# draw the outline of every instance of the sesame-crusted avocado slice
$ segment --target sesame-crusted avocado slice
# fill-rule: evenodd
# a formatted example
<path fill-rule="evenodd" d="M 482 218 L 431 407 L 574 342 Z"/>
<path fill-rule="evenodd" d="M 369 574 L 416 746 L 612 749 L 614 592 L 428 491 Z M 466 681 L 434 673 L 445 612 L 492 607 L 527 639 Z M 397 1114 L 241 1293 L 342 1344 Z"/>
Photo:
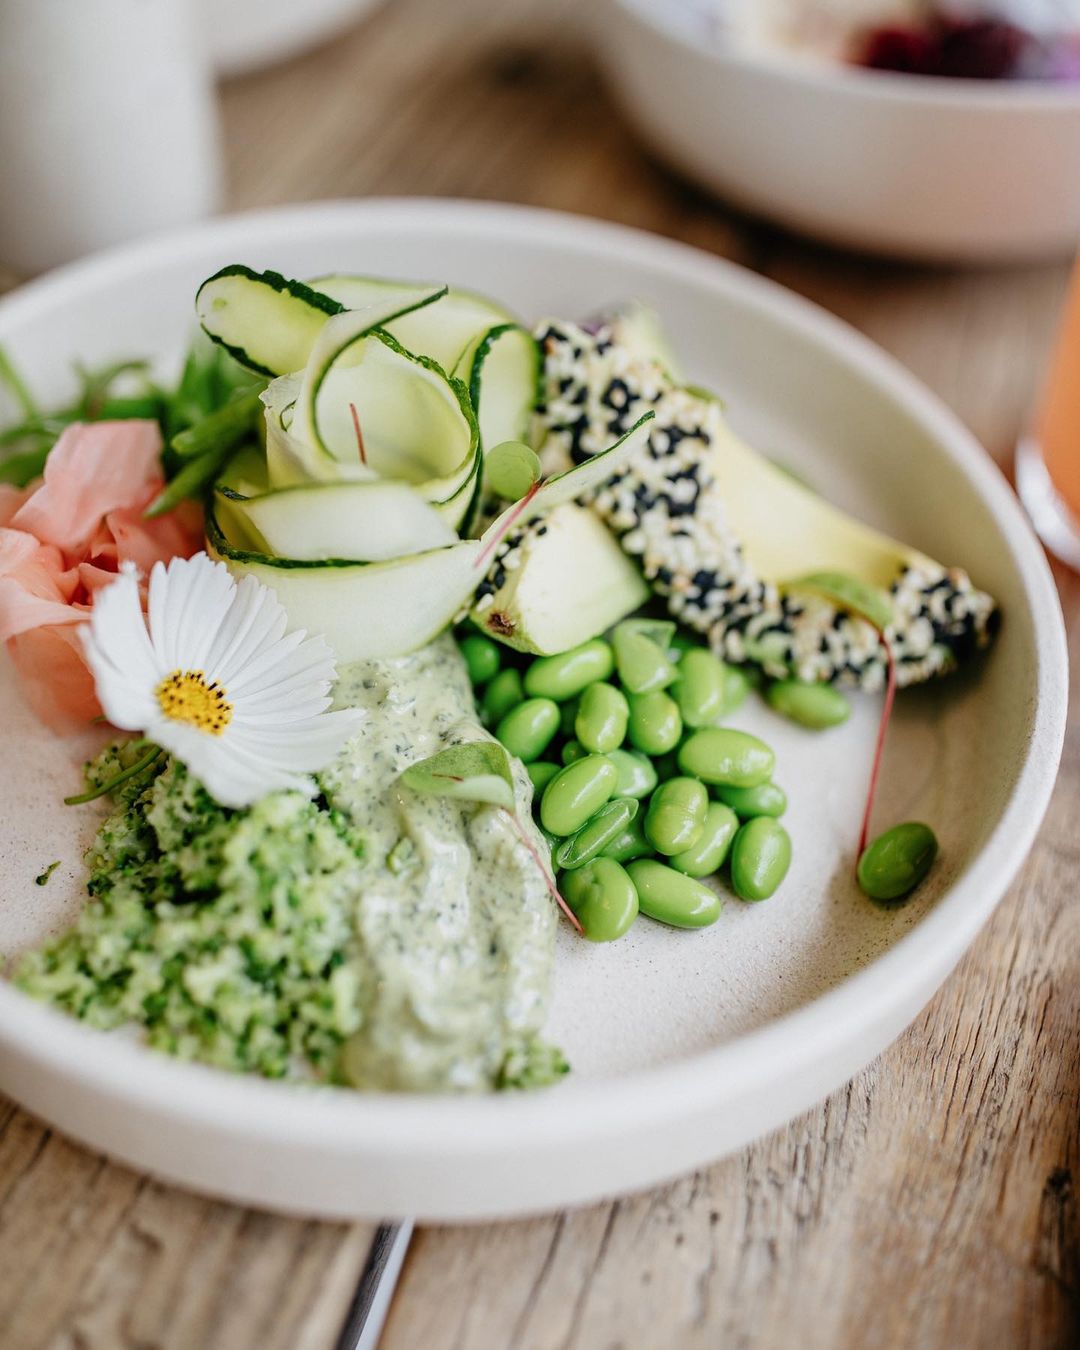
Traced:
<path fill-rule="evenodd" d="M 602 632 L 644 604 L 651 592 L 640 571 L 596 514 L 572 501 L 507 536 L 497 552 L 492 566 L 480 588 L 469 617 L 488 635 L 518 650 L 545 655 L 566 651 Z"/>
<path fill-rule="evenodd" d="M 707 635 L 714 649 L 729 661 L 758 663 L 768 674 L 878 688 L 885 678 L 885 655 L 877 628 L 833 594 L 800 583 L 809 574 L 837 573 L 880 592 L 889 606 L 885 630 L 903 686 L 946 673 L 990 641 L 999 621 L 996 605 L 962 570 L 945 566 L 849 517 L 737 439 L 727 426 L 721 402 L 703 392 L 675 384 L 662 363 L 643 351 L 634 333 L 624 336 L 620 317 L 586 327 L 560 321 L 545 322 L 536 331 L 545 367 L 537 424 L 548 454 L 581 463 L 649 407 L 657 414 L 646 447 L 589 501 L 680 622 Z"/>

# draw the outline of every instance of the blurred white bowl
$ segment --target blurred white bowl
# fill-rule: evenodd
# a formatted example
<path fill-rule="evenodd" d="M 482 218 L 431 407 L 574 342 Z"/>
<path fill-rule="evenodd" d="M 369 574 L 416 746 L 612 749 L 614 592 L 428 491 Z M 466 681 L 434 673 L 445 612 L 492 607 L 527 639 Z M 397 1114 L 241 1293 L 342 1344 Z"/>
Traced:
<path fill-rule="evenodd" d="M 1064 255 L 1080 244 L 1080 86 L 949 80 L 861 70 L 786 56 L 769 57 L 726 49 L 679 17 L 680 7 L 651 0 L 605 0 L 598 45 L 616 92 L 645 139 L 671 163 L 737 205 L 794 229 L 843 246 L 922 259 L 991 261 Z"/>
<path fill-rule="evenodd" d="M 223 75 L 243 74 L 294 56 L 335 35 L 384 0 L 201 0 L 205 16 L 205 27 L 211 60 L 216 70 Z"/>

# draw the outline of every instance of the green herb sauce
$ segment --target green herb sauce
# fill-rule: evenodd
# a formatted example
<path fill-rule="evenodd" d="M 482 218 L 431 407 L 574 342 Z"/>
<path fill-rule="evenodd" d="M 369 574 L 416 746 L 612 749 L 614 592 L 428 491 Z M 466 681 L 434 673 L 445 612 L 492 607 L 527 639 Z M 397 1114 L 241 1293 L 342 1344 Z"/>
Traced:
<path fill-rule="evenodd" d="M 22 989 L 102 1028 L 139 1023 L 151 1045 L 181 1057 L 270 1076 L 315 1079 L 381 1090 L 464 1091 L 543 1085 L 567 1070 L 561 1055 L 538 1039 L 549 1005 L 557 916 L 542 876 L 500 809 L 416 794 L 397 782 L 403 768 L 448 746 L 488 737 L 475 718 L 467 674 L 451 638 L 445 637 L 415 655 L 343 669 L 335 701 L 368 712 L 355 739 L 322 777 L 317 801 L 296 793 L 272 794 L 244 812 L 219 807 L 178 762 L 161 760 L 122 786 L 88 856 L 90 899 L 67 935 L 22 959 L 15 978 Z M 88 768 L 91 786 L 114 776 L 138 753 L 123 745 Z M 531 784 L 515 763 L 518 816 L 527 823 Z"/>

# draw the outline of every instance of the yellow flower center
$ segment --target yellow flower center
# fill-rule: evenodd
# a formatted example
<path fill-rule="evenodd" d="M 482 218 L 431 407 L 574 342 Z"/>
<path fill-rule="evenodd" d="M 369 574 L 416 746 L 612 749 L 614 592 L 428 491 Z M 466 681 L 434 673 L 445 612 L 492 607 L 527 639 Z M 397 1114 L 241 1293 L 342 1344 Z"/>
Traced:
<path fill-rule="evenodd" d="M 202 671 L 177 670 L 165 678 L 157 687 L 156 694 L 162 710 L 167 717 L 186 722 L 211 735 L 220 736 L 232 718 L 233 708 L 226 698 L 226 691 L 214 681 L 208 683 Z"/>

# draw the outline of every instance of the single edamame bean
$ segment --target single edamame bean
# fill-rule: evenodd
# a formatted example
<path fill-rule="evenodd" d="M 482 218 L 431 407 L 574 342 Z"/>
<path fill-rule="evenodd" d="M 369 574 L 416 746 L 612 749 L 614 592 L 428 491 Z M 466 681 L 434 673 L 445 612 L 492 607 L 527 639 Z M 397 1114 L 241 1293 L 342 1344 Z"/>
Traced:
<path fill-rule="evenodd" d="M 539 801 L 539 795 L 550 781 L 560 769 L 560 764 L 545 760 L 538 760 L 527 764 L 526 768 L 534 789 L 534 800 Z"/>
<path fill-rule="evenodd" d="M 670 692 L 678 704 L 684 725 L 693 728 L 712 725 L 726 710 L 725 687 L 725 666 L 710 652 L 701 647 L 690 649 L 683 654 L 678 667 L 679 675 Z"/>
<path fill-rule="evenodd" d="M 631 799 L 623 798 L 609 801 L 574 835 L 562 843 L 553 856 L 558 867 L 567 870 L 573 870 L 593 860 L 615 839 L 638 814 L 639 803 Z"/>
<path fill-rule="evenodd" d="M 568 765 L 584 757 L 588 753 L 578 740 L 574 739 L 567 742 L 563 747 L 561 753 L 561 757 L 563 765 Z"/>
<path fill-rule="evenodd" d="M 711 802 L 708 806 L 702 831 L 692 847 L 667 859 L 670 866 L 690 877 L 701 878 L 714 874 L 721 867 L 727 856 L 734 838 L 739 828 L 739 821 L 734 811 L 728 806 L 720 802 Z"/>
<path fill-rule="evenodd" d="M 761 816 L 780 818 L 787 809 L 787 795 L 780 786 L 771 782 L 766 782 L 754 787 L 717 786 L 715 794 L 718 800 L 730 807 L 741 820 Z"/>
<path fill-rule="evenodd" d="M 578 919 L 585 937 L 592 942 L 606 942 L 618 939 L 628 931 L 638 916 L 638 899 L 636 890 L 626 870 L 615 859 L 600 857 L 583 866 L 566 874 L 560 880 L 563 896 Z"/>
<path fill-rule="evenodd" d="M 632 819 L 624 828 L 602 851 L 602 856 L 609 857 L 623 863 L 634 859 L 651 856 L 654 850 L 643 831 L 643 816 L 639 814 L 636 818 Z"/>
<path fill-rule="evenodd" d="M 542 698 L 530 698 L 516 705 L 500 720 L 495 733 L 497 738 L 509 752 L 527 764 L 541 756 L 553 740 L 559 726 L 559 708 L 554 701 Z"/>
<path fill-rule="evenodd" d="M 792 851 L 790 836 L 779 822 L 769 817 L 757 817 L 741 826 L 732 844 L 730 863 L 732 885 L 737 895 L 745 901 L 761 901 L 773 895 L 784 879 L 790 866 Z"/>
<path fill-rule="evenodd" d="M 612 797 L 644 798 L 656 788 L 658 777 L 653 762 L 639 752 L 617 749 L 608 753 L 608 757 L 615 766 L 617 774 L 616 785 Z"/>
<path fill-rule="evenodd" d="M 605 756 L 589 755 L 564 767 L 551 780 L 545 789 L 541 804 L 541 822 L 547 830 L 564 838 L 574 834 L 609 800 L 617 776 L 614 766 Z"/>
<path fill-rule="evenodd" d="M 773 682 L 765 691 L 765 698 L 775 710 L 791 720 L 809 729 L 820 730 L 843 724 L 850 717 L 851 705 L 845 696 L 831 685 L 790 679 Z"/>
<path fill-rule="evenodd" d="M 613 685 L 605 682 L 598 682 L 589 686 L 582 695 L 575 721 L 576 738 L 589 752 L 608 753 L 617 749 L 625 739 L 629 717 L 629 706 L 625 695 Z"/>
<path fill-rule="evenodd" d="M 903 898 L 925 878 L 938 852 L 938 841 L 929 826 L 918 822 L 906 822 L 893 827 L 877 837 L 865 849 L 858 862 L 857 875 L 859 885 L 870 898 L 881 901 L 894 901 Z"/>
<path fill-rule="evenodd" d="M 746 787 L 758 786 L 771 778 L 775 765 L 774 752 L 761 741 L 748 733 L 728 728 L 710 728 L 697 731 L 684 742 L 678 752 L 678 763 L 682 772 L 710 784 Z"/>
<path fill-rule="evenodd" d="M 720 896 L 700 881 L 655 860 L 641 859 L 628 864 L 626 869 L 637 892 L 640 911 L 655 920 L 678 928 L 699 928 L 709 926 L 718 919 L 722 904 Z"/>
<path fill-rule="evenodd" d="M 645 834 L 659 854 L 674 855 L 692 848 L 700 836 L 704 826 L 708 805 L 708 796 L 702 783 L 695 778 L 676 777 L 660 785 L 652 795 L 644 825 Z"/>
<path fill-rule="evenodd" d="M 663 689 L 677 678 L 677 668 L 668 657 L 667 651 L 630 620 L 617 626 L 613 634 L 614 655 L 620 681 L 626 690 L 633 694 L 643 694 Z"/>
<path fill-rule="evenodd" d="M 651 756 L 665 754 L 677 745 L 682 733 L 682 722 L 677 703 L 662 689 L 646 693 L 631 695 L 629 699 L 630 713 L 628 728 L 629 738 L 634 747 Z"/>
<path fill-rule="evenodd" d="M 579 705 L 579 699 L 575 698 L 564 702 L 560 706 L 560 722 L 559 735 L 569 738 L 573 738 L 577 712 Z"/>
<path fill-rule="evenodd" d="M 561 702 L 576 696 L 594 682 L 606 680 L 614 670 L 614 659 L 611 646 L 597 637 L 567 652 L 537 659 L 527 669 L 524 680 L 525 691 L 531 696 L 545 697 Z"/>
<path fill-rule="evenodd" d="M 521 676 L 516 668 L 509 668 L 501 671 L 491 680 L 483 694 L 480 705 L 482 719 L 487 726 L 497 725 L 510 710 L 525 699 Z"/>
<path fill-rule="evenodd" d="M 744 668 L 732 666 L 724 663 L 725 672 L 724 715 L 730 714 L 742 706 L 753 683 L 752 679 Z"/>
<path fill-rule="evenodd" d="M 498 644 L 479 634 L 471 634 L 461 639 L 458 645 L 462 656 L 465 661 L 471 683 L 475 686 L 485 685 L 498 674 L 501 664 L 501 654 Z"/>

